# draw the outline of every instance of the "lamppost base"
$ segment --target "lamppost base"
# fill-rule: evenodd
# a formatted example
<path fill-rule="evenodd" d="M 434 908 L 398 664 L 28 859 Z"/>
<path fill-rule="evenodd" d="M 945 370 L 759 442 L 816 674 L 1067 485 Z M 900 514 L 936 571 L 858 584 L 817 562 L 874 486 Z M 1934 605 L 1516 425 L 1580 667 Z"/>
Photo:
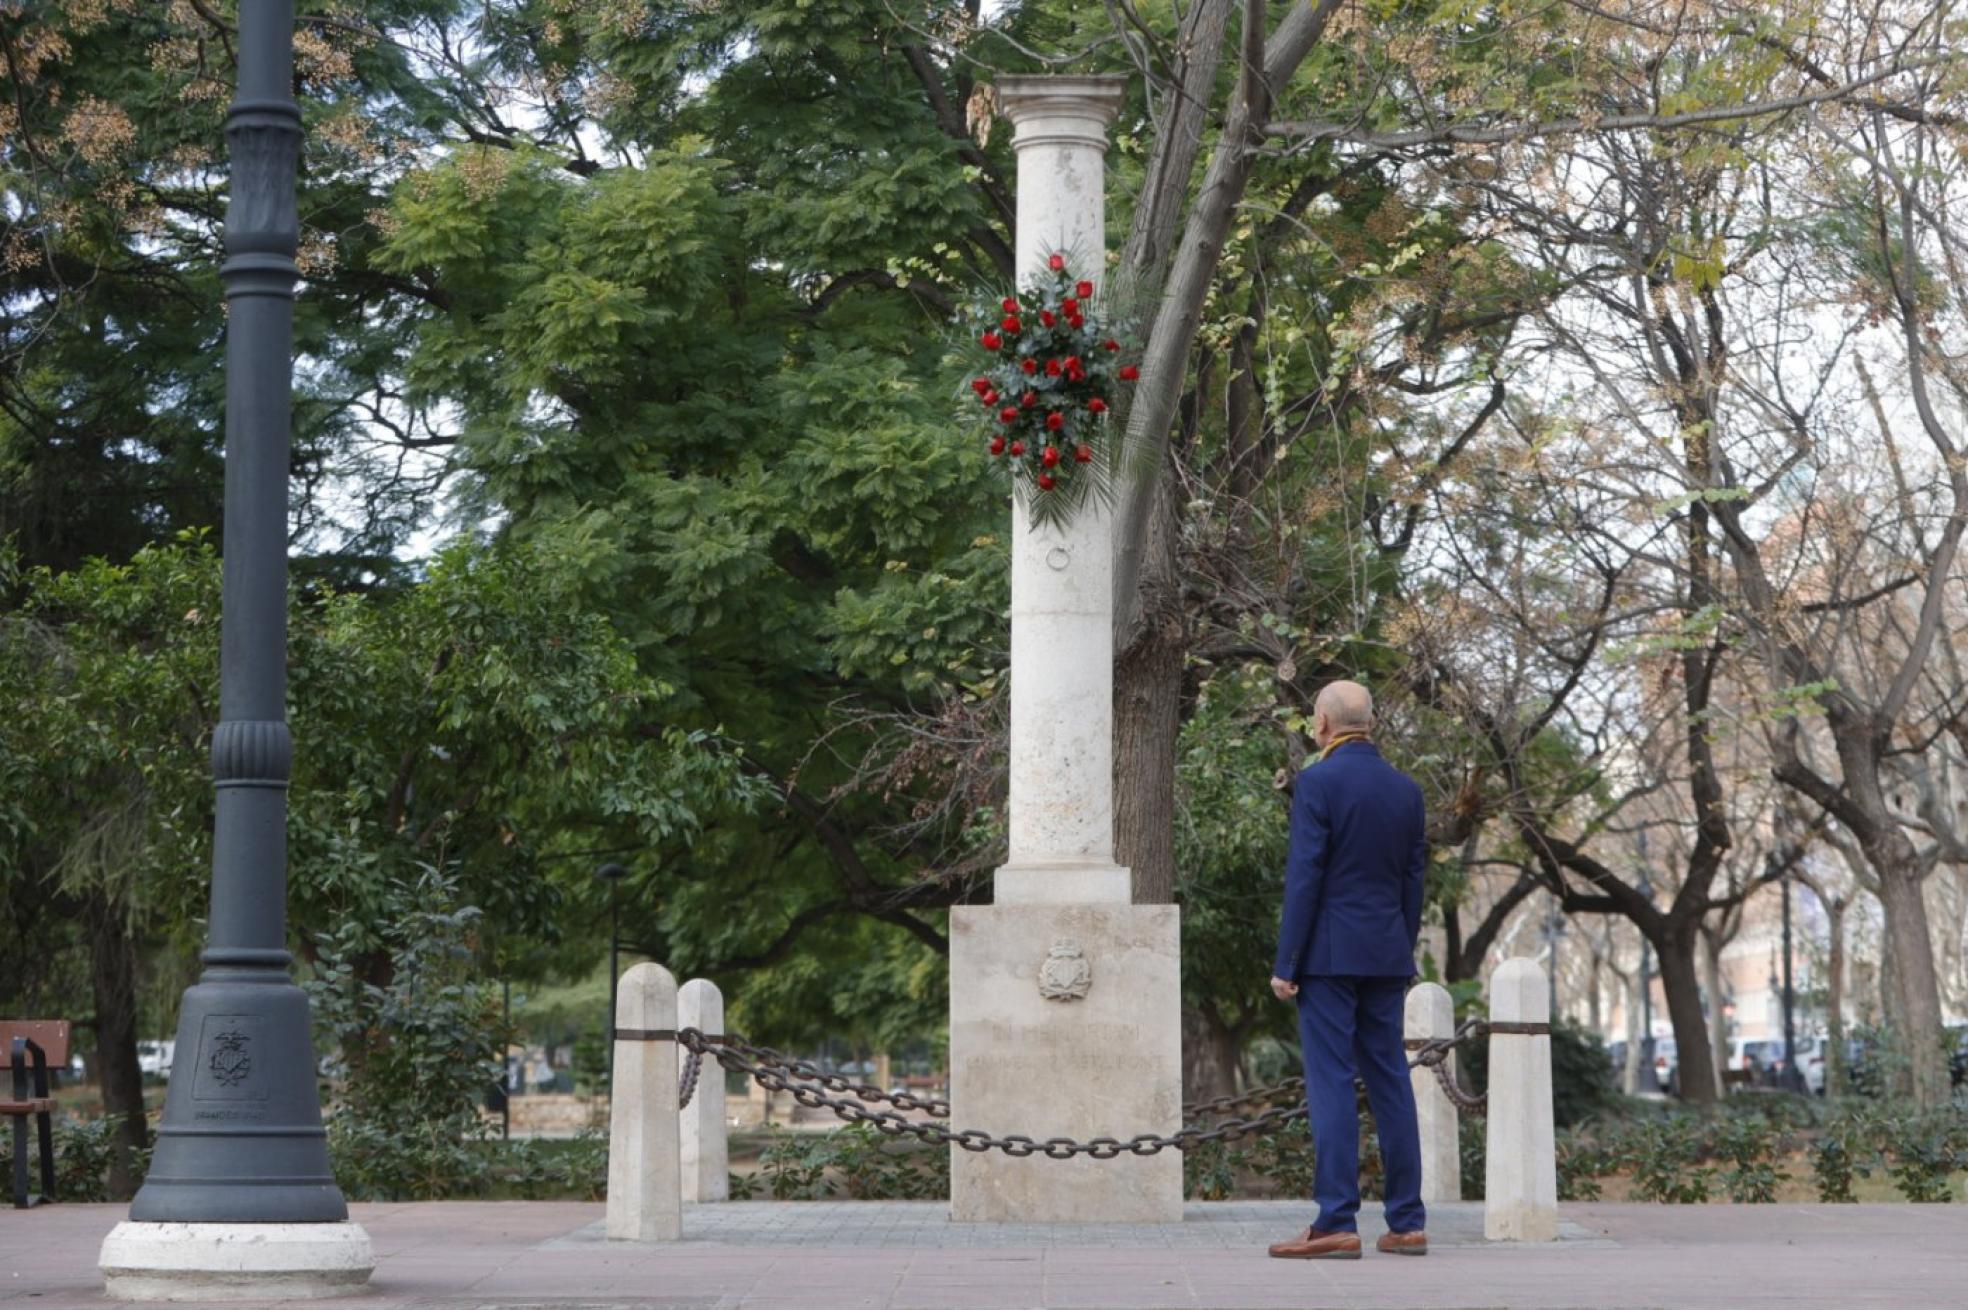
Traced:
<path fill-rule="evenodd" d="M 108 1298 L 124 1301 L 237 1301 L 265 1303 L 278 1300 L 324 1298 L 359 1293 L 367 1284 L 375 1263 L 369 1235 L 355 1222 L 311 1223 L 195 1223 L 126 1221 L 118 1224 L 104 1240 L 99 1259 Z"/>

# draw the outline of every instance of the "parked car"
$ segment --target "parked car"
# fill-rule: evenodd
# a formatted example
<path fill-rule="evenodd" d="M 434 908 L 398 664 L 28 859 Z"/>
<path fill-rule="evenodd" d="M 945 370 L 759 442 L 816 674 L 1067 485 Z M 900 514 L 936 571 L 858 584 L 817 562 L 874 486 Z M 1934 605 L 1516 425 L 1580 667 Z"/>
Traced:
<path fill-rule="evenodd" d="M 1826 1093 L 1830 1044 L 1829 1039 L 1822 1035 L 1813 1035 L 1799 1039 L 1795 1054 L 1806 1091 L 1814 1095 L 1822 1096 Z"/>
<path fill-rule="evenodd" d="M 146 1077 L 168 1081 L 171 1072 L 175 1043 L 173 1039 L 143 1040 L 137 1043 L 137 1051 L 140 1074 Z"/>
<path fill-rule="evenodd" d="M 1780 1039 L 1738 1039 L 1731 1039 L 1727 1067 L 1733 1071 L 1750 1073 L 1753 1084 L 1765 1086 L 1776 1085 L 1780 1080 L 1784 1066 L 1784 1042 Z"/>
<path fill-rule="evenodd" d="M 1675 1037 L 1668 1036 L 1655 1038 L 1653 1043 L 1655 1080 L 1659 1090 L 1670 1095 L 1679 1093 L 1678 1064 L 1678 1047 Z"/>

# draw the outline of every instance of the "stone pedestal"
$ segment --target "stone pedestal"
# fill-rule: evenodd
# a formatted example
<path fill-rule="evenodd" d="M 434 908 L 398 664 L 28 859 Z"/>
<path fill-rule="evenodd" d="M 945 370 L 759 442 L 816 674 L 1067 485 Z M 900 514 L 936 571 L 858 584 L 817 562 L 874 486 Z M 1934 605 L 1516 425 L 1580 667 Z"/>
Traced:
<path fill-rule="evenodd" d="M 1558 1230 L 1550 1039 L 1547 1033 L 1492 1032 L 1489 1038 L 1487 1106 L 1485 1237 L 1491 1240 L 1555 1241 Z M 1490 1018 L 1493 1024 L 1547 1025 L 1549 1021 L 1549 980 L 1543 969 L 1532 959 L 1512 958 L 1499 965 L 1490 980 Z"/>
<path fill-rule="evenodd" d="M 609 1240 L 674 1241 L 681 1237 L 680 1123 L 677 1048 L 675 1041 L 652 1036 L 678 1027 L 678 988 L 673 976 L 659 965 L 646 962 L 631 967 L 617 986 L 617 1032 L 614 1043 L 605 1231 Z"/>
<path fill-rule="evenodd" d="M 1415 1067 L 1410 1072 L 1417 1113 L 1422 1159 L 1421 1199 L 1426 1203 L 1461 1200 L 1458 1112 L 1431 1068 Z M 1406 995 L 1405 1034 L 1408 1041 L 1424 1041 L 1454 1036 L 1454 1006 L 1452 997 L 1439 983 L 1419 982 Z M 1442 1065 L 1452 1079 L 1456 1071 L 1456 1056 L 1452 1051 Z"/>
<path fill-rule="evenodd" d="M 1035 1138 L 1170 1134 L 1180 1127 L 1181 1113 L 1178 923 L 1174 906 L 1092 905 L 998 905 L 951 910 L 952 1126 Z M 961 1222 L 1179 1222 L 1183 1208 L 1180 1152 L 1102 1161 L 974 1153 L 952 1147 L 952 1219 Z"/>
<path fill-rule="evenodd" d="M 723 1067 L 708 1053 L 701 1061 L 697 1089 L 690 1104 L 682 1109 L 680 1146 L 681 1194 L 684 1203 L 727 1201 L 729 1193 L 728 1148 Z M 692 979 L 684 984 L 678 993 L 679 1025 L 709 1034 L 724 1032 L 724 1009 L 720 990 L 707 979 Z M 679 1073 L 688 1053 L 678 1046 Z"/>
<path fill-rule="evenodd" d="M 348 1221 L 328 1223 L 194 1223 L 133 1221 L 120 1223 L 106 1236 L 98 1256 L 106 1295 L 114 1301 L 233 1301 L 260 1304 L 358 1294 L 363 1291 L 375 1264 L 370 1238 L 360 1226 Z"/>

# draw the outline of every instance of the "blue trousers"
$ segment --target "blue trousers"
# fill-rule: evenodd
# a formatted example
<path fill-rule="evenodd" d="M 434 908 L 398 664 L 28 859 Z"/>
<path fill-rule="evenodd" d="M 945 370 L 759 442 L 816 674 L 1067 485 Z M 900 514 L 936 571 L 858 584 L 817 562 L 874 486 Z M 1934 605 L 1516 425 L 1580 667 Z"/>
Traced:
<path fill-rule="evenodd" d="M 1385 1177 L 1385 1218 L 1391 1232 L 1424 1230 L 1418 1124 L 1403 1042 L 1406 979 L 1332 976 L 1301 976 L 1297 999 L 1310 1122 L 1316 1149 L 1314 1191 L 1319 1213 L 1314 1226 L 1323 1231 L 1355 1231 L 1359 1204 L 1359 1123 L 1354 1082 L 1356 1075 L 1364 1081 L 1376 1125 Z"/>

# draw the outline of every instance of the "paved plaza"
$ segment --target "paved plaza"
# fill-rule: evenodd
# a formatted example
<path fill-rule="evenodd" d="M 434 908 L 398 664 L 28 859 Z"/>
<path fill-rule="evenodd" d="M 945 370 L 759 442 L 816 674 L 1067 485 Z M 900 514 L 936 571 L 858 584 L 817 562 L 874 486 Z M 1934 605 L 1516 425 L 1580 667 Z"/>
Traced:
<path fill-rule="evenodd" d="M 1480 1204 L 1437 1206 L 1431 1213 L 1432 1254 L 1424 1259 L 1368 1255 L 1355 1263 L 1269 1261 L 1262 1247 L 1305 1221 L 1301 1205 L 1272 1202 L 1191 1203 L 1182 1225 L 953 1226 L 938 1203 L 734 1203 L 688 1208 L 684 1242 L 640 1247 L 604 1241 L 599 1204 L 453 1202 L 354 1206 L 375 1244 L 379 1265 L 368 1294 L 321 1305 L 406 1310 L 704 1310 L 858 1307 L 917 1310 L 1052 1307 L 1077 1309 L 1404 1307 L 1535 1310 L 1557 1307 L 1897 1307 L 1901 1310 L 1968 1306 L 1968 1208 L 1952 1206 L 1565 1206 L 1560 1242 L 1527 1248 L 1483 1243 Z M 104 1305 L 94 1267 L 98 1243 L 124 1212 L 113 1206 L 53 1206 L 30 1212 L 0 1211 L 0 1303 L 48 1308 Z M 1362 1214 L 1364 1236 L 1379 1232 L 1378 1214 Z"/>

